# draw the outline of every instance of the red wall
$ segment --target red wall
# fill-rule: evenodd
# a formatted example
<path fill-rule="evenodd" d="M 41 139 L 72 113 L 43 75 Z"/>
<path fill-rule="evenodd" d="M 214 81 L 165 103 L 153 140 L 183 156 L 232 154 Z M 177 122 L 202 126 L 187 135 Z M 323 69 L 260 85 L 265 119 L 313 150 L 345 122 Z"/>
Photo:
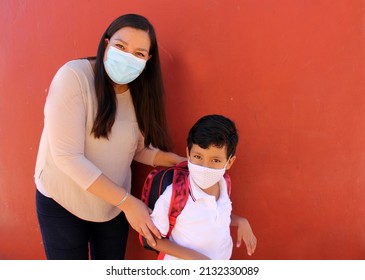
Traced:
<path fill-rule="evenodd" d="M 35 212 L 33 173 L 38 144 L 43 124 L 43 107 L 49 84 L 58 67 L 70 59 L 94 55 L 101 35 L 109 23 L 120 14 L 132 12 L 143 14 L 151 20 L 157 32 L 167 93 L 167 112 L 176 152 L 184 154 L 186 134 L 191 125 L 204 114 L 213 113 L 223 114 L 235 120 L 241 134 L 236 163 L 230 172 L 233 182 L 232 200 L 235 211 L 248 217 L 258 238 L 258 248 L 252 259 L 365 259 L 365 60 L 364 1 L 300 0 L 249 0 L 121 1 L 108 1 L 108 5 L 101 5 L 99 0 L 81 1 L 0 1 L 1 50 L 0 82 L 0 259 L 45 259 Z M 135 233 L 131 232 L 127 258 L 132 259 L 153 259 L 155 255 L 140 248 Z M 135 194 L 139 195 L 140 185 L 148 169 L 135 164 Z M 244 248 L 234 251 L 233 259 L 248 259 Z"/>

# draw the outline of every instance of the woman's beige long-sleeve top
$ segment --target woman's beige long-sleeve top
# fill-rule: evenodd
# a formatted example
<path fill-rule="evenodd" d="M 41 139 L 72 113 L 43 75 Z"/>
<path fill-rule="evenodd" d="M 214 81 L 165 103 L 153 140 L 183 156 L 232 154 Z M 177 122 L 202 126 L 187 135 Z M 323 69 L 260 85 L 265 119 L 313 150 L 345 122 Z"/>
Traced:
<path fill-rule="evenodd" d="M 102 138 L 97 139 L 92 135 L 91 131 L 97 108 L 94 81 L 94 73 L 87 59 L 70 61 L 60 68 L 51 83 L 44 110 L 44 127 L 41 138 L 37 159 L 35 173 L 35 180 L 38 190 L 43 194 L 52 198 L 73 214 L 85 220 L 100 222 L 110 220 L 121 212 L 118 208 L 106 202 L 87 191 L 88 187 L 103 173 L 118 185 L 130 192 L 131 184 L 131 166 L 132 159 L 151 166 L 158 150 L 153 148 L 145 148 L 144 139 L 139 129 L 131 96 L 129 91 L 117 95 L 118 104 L 116 118 L 109 139 Z"/>

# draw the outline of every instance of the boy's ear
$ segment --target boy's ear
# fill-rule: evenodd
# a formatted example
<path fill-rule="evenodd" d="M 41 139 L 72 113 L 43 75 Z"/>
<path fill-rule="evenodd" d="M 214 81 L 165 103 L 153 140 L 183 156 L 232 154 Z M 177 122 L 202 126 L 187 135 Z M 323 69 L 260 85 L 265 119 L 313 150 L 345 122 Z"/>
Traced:
<path fill-rule="evenodd" d="M 236 159 L 236 156 L 232 156 L 229 161 L 227 165 L 226 170 L 229 170 L 233 164 Z"/>
<path fill-rule="evenodd" d="M 187 159 L 189 159 L 189 152 L 188 147 L 186 147 L 186 151 Z"/>

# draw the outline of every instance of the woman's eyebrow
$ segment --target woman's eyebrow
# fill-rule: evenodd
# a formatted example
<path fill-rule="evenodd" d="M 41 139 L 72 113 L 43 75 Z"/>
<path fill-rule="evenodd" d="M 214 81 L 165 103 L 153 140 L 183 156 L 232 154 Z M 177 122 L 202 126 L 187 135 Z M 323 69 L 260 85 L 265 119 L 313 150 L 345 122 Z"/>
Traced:
<path fill-rule="evenodd" d="M 150 52 L 146 49 L 142 48 L 137 48 L 137 50 L 148 53 Z"/>
<path fill-rule="evenodd" d="M 115 38 L 114 41 L 117 41 L 122 43 L 127 46 L 128 46 L 128 43 L 125 41 L 119 38 Z M 142 51 L 148 53 L 150 52 L 146 49 L 144 48 L 137 48 L 137 50 Z"/>
<path fill-rule="evenodd" d="M 120 42 L 126 45 L 128 45 L 128 43 L 119 38 L 115 38 L 112 40 Z"/>

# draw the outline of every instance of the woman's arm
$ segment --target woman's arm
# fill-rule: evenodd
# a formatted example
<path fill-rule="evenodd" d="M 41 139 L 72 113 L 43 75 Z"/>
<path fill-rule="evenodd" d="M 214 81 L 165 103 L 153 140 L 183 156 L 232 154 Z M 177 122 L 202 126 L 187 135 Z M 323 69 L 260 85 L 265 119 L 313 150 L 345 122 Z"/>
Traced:
<path fill-rule="evenodd" d="M 113 182 L 109 178 L 102 174 L 97 179 L 87 190 L 97 196 L 98 196 L 107 202 L 113 205 L 117 205 L 122 199 L 126 197 L 126 199 L 118 206 L 125 214 L 128 221 L 132 228 L 145 237 L 153 248 L 156 243 L 154 237 L 161 238 L 160 232 L 153 223 L 150 217 L 150 212 L 148 208 L 142 201 L 127 193 L 124 189 L 119 187 Z"/>
<path fill-rule="evenodd" d="M 153 223 L 150 216 L 150 209 L 140 200 L 130 194 L 126 197 L 127 193 L 124 189 L 119 187 L 107 177 L 105 175 L 101 174 L 88 188 L 87 190 L 100 198 L 113 205 L 118 205 L 118 208 L 122 210 L 125 214 L 130 226 L 140 234 L 145 237 L 153 248 L 156 244 L 156 240 L 162 237 L 157 227 Z M 155 155 L 153 163 L 157 166 L 172 166 L 187 159 L 170 152 L 157 151 Z M 123 201 L 119 206 L 118 203 L 123 200 Z"/>
<path fill-rule="evenodd" d="M 162 239 L 157 240 L 157 245 L 153 248 L 161 252 L 181 259 L 190 260 L 208 260 L 210 259 L 206 256 L 192 249 L 187 248 L 179 245 L 170 241 L 170 240 L 166 238 L 162 238 Z"/>
<path fill-rule="evenodd" d="M 255 236 L 247 219 L 245 218 L 232 213 L 231 216 L 231 226 L 236 226 L 238 227 L 237 232 L 237 241 L 236 246 L 239 247 L 241 246 L 241 239 L 245 242 L 247 250 L 247 254 L 251 256 L 254 252 L 256 248 L 257 242 L 257 240 Z"/>
<path fill-rule="evenodd" d="M 153 164 L 155 166 L 163 166 L 167 167 L 175 165 L 181 162 L 186 160 L 186 158 L 184 157 L 182 157 L 174 153 L 170 152 L 168 152 L 158 151 L 155 156 Z"/>

